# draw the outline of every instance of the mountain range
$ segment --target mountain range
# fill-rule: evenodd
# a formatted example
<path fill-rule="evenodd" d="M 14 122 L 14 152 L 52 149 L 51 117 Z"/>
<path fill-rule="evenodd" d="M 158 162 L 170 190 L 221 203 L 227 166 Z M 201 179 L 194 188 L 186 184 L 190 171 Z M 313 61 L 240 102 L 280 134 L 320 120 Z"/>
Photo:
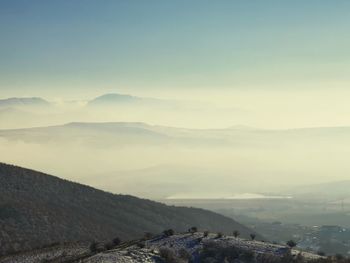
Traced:
<path fill-rule="evenodd" d="M 66 178 L 76 180 L 108 191 L 131 194 L 156 199 L 160 199 L 177 196 L 187 197 L 208 196 L 220 198 L 242 193 L 268 193 L 291 186 L 292 190 L 289 195 L 296 193 L 299 185 L 313 185 L 315 180 L 319 182 L 329 182 L 329 174 L 336 174 L 334 181 L 346 180 L 348 163 L 346 158 L 350 140 L 350 127 L 332 127 L 286 130 L 269 130 L 240 127 L 233 127 L 226 129 L 190 129 L 151 125 L 139 122 L 121 122 L 93 123 L 75 122 L 62 125 L 33 128 L 0 130 L 0 149 L 6 149 L 3 155 L 4 161 L 53 173 L 57 173 Z M 320 169 L 319 162 L 328 162 L 327 169 Z M 198 185 L 196 189 L 191 188 L 192 183 Z M 218 180 L 212 181 L 213 175 Z M 133 182 L 138 181 L 142 187 Z M 85 166 L 90 168 L 84 172 Z"/>
<path fill-rule="evenodd" d="M 141 122 L 73 122 L 68 124 L 53 126 L 32 128 L 14 129 L 6 129 L 0 130 L 0 136 L 7 138 L 15 138 L 19 140 L 43 140 L 58 135 L 62 140 L 67 133 L 67 139 L 71 140 L 73 136 L 83 136 L 88 135 L 96 140 L 101 139 L 101 135 L 114 137 L 116 138 L 123 134 L 137 137 L 147 144 L 150 137 L 155 138 L 160 141 L 175 142 L 183 142 L 187 144 L 198 144 L 230 146 L 248 146 L 252 147 L 281 144 L 286 145 L 306 141 L 309 143 L 322 139 L 321 143 L 327 143 L 331 140 L 338 142 L 343 140 L 347 140 L 350 136 L 350 127 L 326 127 L 278 130 L 257 129 L 238 126 L 225 129 L 195 129 L 179 128 L 155 125 L 151 125 Z M 39 139 L 36 133 L 40 133 L 43 136 Z"/>
<path fill-rule="evenodd" d="M 92 99 L 67 100 L 57 99 L 53 101 L 47 101 L 41 98 L 11 98 L 0 100 L 0 110 L 5 109 L 10 109 L 10 111 L 4 111 L 0 113 L 0 129 L 48 126 L 77 121 L 94 122 L 112 122 L 119 121 L 136 122 L 140 121 L 150 123 L 161 123 L 172 126 L 190 127 L 195 123 L 200 126 L 204 125 L 209 127 L 213 125 L 218 126 L 218 121 L 221 123 L 231 123 L 232 118 L 245 115 L 237 109 L 217 107 L 206 102 L 181 100 L 135 96 L 127 94 L 113 93 L 102 95 Z M 216 116 L 221 115 L 220 121 Z M 203 120 L 203 114 L 206 116 Z M 30 116 L 33 113 L 37 114 Z"/>

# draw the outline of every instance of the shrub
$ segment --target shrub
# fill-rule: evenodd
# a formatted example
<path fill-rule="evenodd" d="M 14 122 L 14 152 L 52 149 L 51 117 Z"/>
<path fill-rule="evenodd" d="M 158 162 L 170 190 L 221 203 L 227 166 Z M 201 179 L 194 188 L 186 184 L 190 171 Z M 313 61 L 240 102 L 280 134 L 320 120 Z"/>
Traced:
<path fill-rule="evenodd" d="M 204 262 L 204 261 L 209 259 L 210 258 L 217 259 L 219 255 L 222 250 L 222 246 L 221 246 L 217 243 L 213 241 L 208 241 L 210 242 L 206 242 L 203 244 L 203 248 L 201 252 L 200 253 L 200 262 Z"/>
<path fill-rule="evenodd" d="M 270 254 L 260 254 L 262 255 L 257 255 L 257 262 L 264 263 L 282 263 L 281 260 L 281 258 L 277 256 Z"/>
<path fill-rule="evenodd" d="M 146 243 L 142 241 L 139 241 L 139 243 L 138 241 L 136 245 L 140 248 L 145 248 L 146 247 Z"/>
<path fill-rule="evenodd" d="M 199 237 L 193 240 L 197 242 L 197 243 L 201 243 L 201 242 L 203 239 L 203 237 Z"/>
<path fill-rule="evenodd" d="M 171 236 L 175 234 L 173 233 L 175 233 L 173 229 L 169 229 L 164 231 L 163 230 L 163 234 L 166 236 Z"/>
<path fill-rule="evenodd" d="M 191 227 L 190 230 L 191 233 L 195 233 L 199 231 L 198 230 L 197 227 Z"/>
<path fill-rule="evenodd" d="M 203 234 L 204 237 L 208 237 L 209 233 L 209 231 L 204 231 Z"/>
<path fill-rule="evenodd" d="M 234 260 L 239 259 L 239 255 L 243 253 L 244 252 L 240 249 L 234 246 L 226 246 L 221 243 L 210 241 L 211 242 L 206 242 L 203 244 L 203 248 L 199 256 L 200 261 L 198 262 L 237 262 Z"/>
<path fill-rule="evenodd" d="M 222 238 L 223 237 L 223 233 L 222 232 L 218 232 L 216 238 Z"/>
<path fill-rule="evenodd" d="M 105 244 L 105 248 L 106 250 L 110 250 L 114 248 L 115 246 L 115 244 L 110 242 Z"/>
<path fill-rule="evenodd" d="M 297 263 L 297 262 L 291 253 L 286 253 L 288 254 L 283 255 L 283 257 L 281 257 L 279 262 L 282 263 Z M 300 260 L 299 262 L 301 263 Z"/>
<path fill-rule="evenodd" d="M 245 250 L 247 251 L 243 251 L 243 253 L 238 257 L 245 262 L 253 262 L 255 259 L 255 254 L 254 252 L 250 250 Z"/>
<path fill-rule="evenodd" d="M 94 241 L 94 242 L 91 243 L 89 247 L 90 252 L 95 253 L 97 252 L 98 248 L 98 243 Z"/>
<path fill-rule="evenodd" d="M 295 247 L 297 245 L 295 241 L 291 240 L 289 240 L 289 242 L 288 240 L 286 244 L 291 248 Z"/>
<path fill-rule="evenodd" d="M 112 241 L 115 246 L 118 246 L 121 242 L 121 240 L 117 237 L 112 240 L 114 241 Z"/>
<path fill-rule="evenodd" d="M 240 232 L 236 230 L 234 232 L 233 230 L 233 235 L 236 239 L 240 234 Z"/>
<path fill-rule="evenodd" d="M 179 250 L 178 253 L 180 259 L 183 259 L 188 261 L 192 258 L 191 254 L 185 249 L 183 248 Z"/>
<path fill-rule="evenodd" d="M 46 246 L 43 246 L 44 249 L 46 247 L 49 248 L 55 247 L 60 245 L 60 242 L 54 242 Z"/>
<path fill-rule="evenodd" d="M 343 260 L 344 258 L 344 256 L 340 254 L 336 254 L 335 257 L 336 260 L 339 261 Z"/>
<path fill-rule="evenodd" d="M 251 240 L 255 240 L 256 236 L 257 235 L 253 233 L 251 234 L 250 235 Z"/>
<path fill-rule="evenodd" d="M 145 240 L 148 240 L 153 238 L 155 236 L 153 234 L 149 232 L 145 232 L 144 237 Z"/>
<path fill-rule="evenodd" d="M 159 253 L 160 251 L 160 256 L 165 262 L 166 263 L 176 263 L 177 260 L 175 259 L 177 258 L 175 252 L 171 249 L 165 247 L 161 247 L 163 248 L 160 248 Z"/>

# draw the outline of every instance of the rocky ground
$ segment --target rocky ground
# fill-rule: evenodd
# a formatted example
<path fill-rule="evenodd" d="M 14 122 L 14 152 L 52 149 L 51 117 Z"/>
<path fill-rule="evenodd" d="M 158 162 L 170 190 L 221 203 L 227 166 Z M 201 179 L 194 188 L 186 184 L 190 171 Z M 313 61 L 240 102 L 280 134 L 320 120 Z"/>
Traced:
<path fill-rule="evenodd" d="M 63 244 L 45 248 L 11 255 L 0 258 L 0 263 L 34 263 L 55 262 L 72 262 L 72 260 L 78 259 L 82 258 L 86 256 L 90 256 L 90 251 L 88 243 L 66 243 L 68 244 Z"/>
<path fill-rule="evenodd" d="M 241 249 L 245 249 L 254 252 L 256 255 L 261 254 L 267 254 L 277 256 L 282 256 L 289 252 L 289 247 L 258 241 L 253 241 L 232 237 L 219 237 L 215 234 L 210 234 L 206 237 L 201 233 L 186 233 L 184 234 L 176 234 L 172 236 L 160 236 L 144 241 L 138 240 L 124 243 L 112 249 L 97 253 L 91 253 L 87 244 L 72 244 L 38 250 L 17 255 L 5 257 L 0 259 L 0 263 L 28 263 L 49 262 L 56 263 L 60 262 L 83 263 L 112 263 L 116 262 L 121 263 L 160 263 L 165 262 L 162 256 L 161 250 L 165 248 L 172 250 L 176 257 L 184 250 L 193 257 L 194 262 L 199 262 L 199 252 L 207 242 L 212 242 L 224 246 L 234 246 Z M 303 255 L 307 260 L 319 258 L 317 255 L 304 252 Z M 301 252 L 293 249 L 292 254 L 298 254 Z"/>

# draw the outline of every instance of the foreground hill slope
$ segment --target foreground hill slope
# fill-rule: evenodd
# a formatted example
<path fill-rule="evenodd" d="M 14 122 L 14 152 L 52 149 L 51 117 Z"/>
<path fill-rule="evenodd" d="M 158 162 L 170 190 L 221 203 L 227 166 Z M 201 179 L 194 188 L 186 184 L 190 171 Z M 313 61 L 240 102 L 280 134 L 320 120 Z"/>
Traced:
<path fill-rule="evenodd" d="M 254 241 L 228 236 L 219 236 L 213 233 L 205 234 L 201 232 L 194 233 L 178 233 L 171 236 L 161 235 L 145 240 L 135 240 L 97 251 L 92 251 L 87 247 L 82 244 L 74 244 L 60 245 L 49 248 L 37 250 L 6 257 L 0 258 L 0 263 L 20 263 L 55 262 L 66 263 L 71 262 L 98 263 L 102 262 L 107 263 L 143 263 L 147 262 L 152 263 L 204 263 L 208 262 L 213 263 L 221 263 L 225 262 L 240 263 L 303 263 L 307 262 L 318 263 L 332 263 L 337 261 L 323 261 L 324 258 L 313 254 L 296 250 L 291 250 L 284 245 L 278 245 L 258 241 Z"/>
<path fill-rule="evenodd" d="M 124 240 L 138 238 L 146 232 L 158 233 L 167 228 L 173 228 L 178 231 L 184 231 L 192 226 L 213 231 L 221 231 L 225 233 L 230 233 L 234 230 L 240 231 L 243 236 L 247 236 L 252 232 L 247 228 L 226 217 L 201 209 L 167 206 L 163 204 L 130 196 L 112 194 L 35 171 L 0 163 L 0 254 L 26 250 L 56 242 L 102 240 L 110 240 L 116 236 Z"/>

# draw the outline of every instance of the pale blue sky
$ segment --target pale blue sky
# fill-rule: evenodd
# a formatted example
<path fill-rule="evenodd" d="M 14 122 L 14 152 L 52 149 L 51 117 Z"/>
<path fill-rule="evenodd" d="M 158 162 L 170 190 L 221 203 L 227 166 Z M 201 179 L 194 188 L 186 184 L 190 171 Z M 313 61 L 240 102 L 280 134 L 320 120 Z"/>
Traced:
<path fill-rule="evenodd" d="M 179 89 L 194 90 L 295 89 L 308 87 L 313 88 L 345 88 L 350 79 L 350 1 L 301 0 L 297 1 L 253 1 L 241 0 L 200 1 L 132 0 L 128 1 L 106 0 L 58 0 L 54 1 L 40 0 L 0 0 L 0 97 L 28 95 L 61 96 L 102 93 L 112 90 L 144 94 L 149 90 L 173 91 Z"/>

